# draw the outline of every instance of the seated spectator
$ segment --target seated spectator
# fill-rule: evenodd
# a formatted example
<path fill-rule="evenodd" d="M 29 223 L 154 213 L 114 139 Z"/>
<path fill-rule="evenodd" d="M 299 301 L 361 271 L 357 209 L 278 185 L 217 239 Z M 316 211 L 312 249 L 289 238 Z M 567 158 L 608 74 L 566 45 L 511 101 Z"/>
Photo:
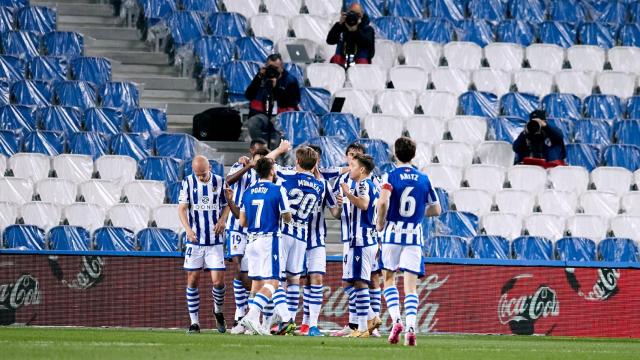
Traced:
<path fill-rule="evenodd" d="M 550 125 L 546 121 L 546 113 L 542 110 L 535 110 L 530 115 L 530 119 L 523 131 L 513 143 L 513 149 L 515 153 L 515 164 L 519 164 L 538 165 L 547 168 L 553 167 L 565 164 L 566 151 L 562 132 L 558 129 Z"/>
<path fill-rule="evenodd" d="M 375 37 L 373 28 L 371 27 L 369 18 L 359 3 L 353 3 L 347 12 L 343 12 L 339 22 L 335 23 L 329 32 L 326 41 L 330 45 L 337 45 L 335 54 L 330 60 L 331 63 L 335 63 L 347 67 L 352 60 L 357 64 L 370 64 L 375 52 Z"/>

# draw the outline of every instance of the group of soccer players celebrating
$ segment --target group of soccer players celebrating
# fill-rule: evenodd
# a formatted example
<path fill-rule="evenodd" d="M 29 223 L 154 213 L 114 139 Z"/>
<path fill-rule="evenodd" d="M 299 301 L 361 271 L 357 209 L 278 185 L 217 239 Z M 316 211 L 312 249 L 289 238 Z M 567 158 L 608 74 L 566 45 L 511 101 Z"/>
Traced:
<path fill-rule="evenodd" d="M 190 333 L 199 332 L 199 302 L 198 281 L 201 270 L 210 271 L 213 284 L 214 313 L 219 332 L 227 331 L 222 307 L 226 290 L 223 277 L 225 255 L 223 243 L 226 238 L 227 256 L 238 266 L 232 282 L 236 306 L 235 323 L 230 332 L 234 334 L 282 335 L 291 334 L 296 330 L 296 317 L 299 307 L 301 278 L 303 278 L 303 319 L 297 335 L 324 336 L 317 326 L 323 299 L 323 276 L 326 271 L 326 212 L 341 220 L 341 236 L 343 244 L 343 288 L 349 299 L 349 324 L 331 335 L 358 338 L 379 336 L 381 299 L 380 281 L 384 282 L 384 298 L 393 323 L 388 340 L 396 345 L 404 331 L 404 345 L 415 346 L 418 299 L 416 285 L 418 276 L 424 273 L 422 254 L 423 235 L 422 222 L 424 216 L 437 216 L 441 211 L 437 196 L 427 176 L 410 164 L 417 150 L 414 141 L 403 136 L 395 142 L 396 168 L 379 178 L 372 174 L 376 164 L 359 142 L 349 145 L 346 150 L 346 168 L 319 169 L 321 149 L 314 146 L 300 146 L 295 150 L 296 164 L 294 168 L 285 168 L 275 164 L 275 159 L 291 150 L 289 142 L 284 140 L 277 149 L 269 152 L 264 142 L 252 141 L 250 148 L 250 157 L 243 157 L 232 168 L 225 180 L 211 172 L 207 159 L 199 156 L 192 161 L 193 174 L 184 179 L 180 196 L 179 215 L 186 232 L 185 269 L 188 273 L 186 293 L 188 311 L 191 319 Z M 396 285 L 396 275 L 403 272 L 404 286 L 404 323 L 400 310 L 400 295 Z"/>

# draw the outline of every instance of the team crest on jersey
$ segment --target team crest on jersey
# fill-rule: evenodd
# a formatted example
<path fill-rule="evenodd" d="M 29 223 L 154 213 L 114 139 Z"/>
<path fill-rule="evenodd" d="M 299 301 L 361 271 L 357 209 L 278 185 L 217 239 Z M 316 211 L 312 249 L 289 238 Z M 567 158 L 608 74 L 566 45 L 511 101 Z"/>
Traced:
<path fill-rule="evenodd" d="M 201 198 L 201 202 L 204 204 L 208 204 L 210 200 L 208 196 L 204 196 Z"/>

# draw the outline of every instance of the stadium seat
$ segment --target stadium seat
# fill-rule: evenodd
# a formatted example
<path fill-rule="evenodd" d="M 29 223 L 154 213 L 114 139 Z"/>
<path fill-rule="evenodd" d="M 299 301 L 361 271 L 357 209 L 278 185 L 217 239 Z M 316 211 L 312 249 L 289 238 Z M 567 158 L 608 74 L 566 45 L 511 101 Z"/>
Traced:
<path fill-rule="evenodd" d="M 479 69 L 472 72 L 472 81 L 475 87 L 478 91 L 492 93 L 500 97 L 509 92 L 511 85 L 511 76 L 510 72 L 489 68 L 482 68 L 484 69 Z M 495 99 L 496 105 L 497 109 L 497 99 Z M 494 116 L 497 116 L 497 110 Z"/>
<path fill-rule="evenodd" d="M 319 44 L 326 42 L 326 37 L 330 29 L 330 25 L 328 20 L 325 16 L 306 14 L 298 14 L 291 17 L 289 21 L 292 29 L 297 38 L 309 39 Z"/>
<path fill-rule="evenodd" d="M 80 194 L 83 198 L 85 202 L 99 205 L 105 208 L 111 207 L 120 200 L 121 192 L 121 186 L 115 182 L 109 180 L 99 179 L 93 179 L 79 184 L 78 189 Z"/>
<path fill-rule="evenodd" d="M 595 190 L 588 190 L 580 195 L 579 200 L 579 204 L 584 213 L 594 215 L 609 217 L 617 215 L 620 207 L 620 197 L 614 193 Z"/>
<path fill-rule="evenodd" d="M 637 47 L 625 46 L 617 46 L 607 50 L 607 57 L 613 71 L 631 73 L 640 73 L 640 51 Z"/>
<path fill-rule="evenodd" d="M 572 46 L 576 43 L 576 30 L 573 24 L 564 22 L 554 21 L 545 21 L 540 25 L 539 32 L 539 36 L 540 42 L 548 44 L 554 44 L 566 49 Z"/>
<path fill-rule="evenodd" d="M 459 142 L 463 142 L 470 145 L 475 146 L 485 140 L 487 131 L 487 122 L 484 116 L 457 116 L 448 120 L 446 123 L 447 128 L 453 140 Z"/>
<path fill-rule="evenodd" d="M 449 192 L 459 189 L 461 184 L 463 175 L 461 167 L 441 164 L 428 164 L 423 170 L 429 177 L 432 183 L 437 185 L 439 187 L 444 189 Z"/>
<path fill-rule="evenodd" d="M 509 13 L 513 18 L 535 22 L 542 22 L 545 18 L 546 10 L 546 6 L 544 2 L 539 0 L 532 1 L 526 0 L 509 0 L 507 4 L 507 8 Z"/>
<path fill-rule="evenodd" d="M 633 215 L 640 215 L 640 192 L 633 191 L 635 192 L 630 192 L 622 196 L 621 201 L 621 208 L 626 214 Z"/>
<path fill-rule="evenodd" d="M 416 142 L 416 154 L 412 162 L 418 169 L 422 169 L 431 163 L 433 157 L 432 148 L 429 143 L 421 142 Z"/>
<path fill-rule="evenodd" d="M 238 1 L 226 1 L 227 12 L 214 13 L 209 16 L 208 21 L 208 25 L 211 35 L 218 36 L 223 36 L 237 38 L 247 36 L 247 23 L 246 18 L 250 17 L 258 13 L 256 4 L 256 11 L 249 14 L 236 7 L 243 7 L 242 3 L 249 2 L 256 2 L 253 0 L 240 0 Z M 230 10 L 229 6 L 232 6 Z"/>
<path fill-rule="evenodd" d="M 615 29 L 610 28 L 609 25 L 601 22 L 586 22 L 579 25 L 577 29 L 578 40 L 581 44 L 597 46 L 606 49 L 610 48 L 616 44 L 614 37 L 614 33 Z"/>
<path fill-rule="evenodd" d="M 478 158 L 481 164 L 490 165 L 495 165 L 503 167 L 508 167 L 512 165 L 514 161 L 514 155 L 512 147 L 509 143 L 502 141 L 485 141 L 480 143 L 476 149 L 475 157 Z"/>
<path fill-rule="evenodd" d="M 262 37 L 247 36 L 240 38 L 235 41 L 235 51 L 237 54 L 237 60 L 261 63 L 265 60 L 268 55 L 274 52 L 274 42 L 269 39 Z M 241 62 L 243 63 L 235 63 L 237 70 L 240 70 L 240 76 L 246 76 L 242 72 L 247 70 L 243 69 L 249 65 L 254 68 L 252 63 Z M 253 69 L 249 68 L 249 71 L 253 72 Z M 223 70 L 225 65 L 223 63 Z"/>
<path fill-rule="evenodd" d="M 343 88 L 345 80 L 345 72 L 343 68 L 337 64 L 325 63 L 314 63 L 308 65 L 306 72 L 307 78 L 311 86 L 324 88 L 328 90 L 333 94 L 339 89 Z"/>
<path fill-rule="evenodd" d="M 284 138 L 289 140 L 294 147 L 302 144 L 308 141 L 308 139 L 319 136 L 319 120 L 312 112 L 294 111 L 281 113 L 277 116 L 277 120 L 284 133 Z"/>
<path fill-rule="evenodd" d="M 97 86 L 106 82 L 111 81 L 111 63 L 107 58 L 101 57 L 78 57 L 70 61 L 71 79 L 90 82 Z"/>
<path fill-rule="evenodd" d="M 561 93 L 551 93 L 542 99 L 543 108 L 547 114 L 547 118 L 559 118 L 575 120 L 581 118 L 582 105 L 579 97 L 573 94 Z"/>
<path fill-rule="evenodd" d="M 600 259 L 604 261 L 623 262 L 639 262 L 639 256 L 637 243 L 633 239 L 615 238 L 607 238 L 598 243 L 597 248 Z"/>
<path fill-rule="evenodd" d="M 235 46 L 231 39 L 221 36 L 205 36 L 194 41 L 194 51 L 195 64 L 194 75 L 198 77 L 205 77 L 211 73 L 217 73 L 222 65 L 230 61 L 232 61 L 235 54 Z M 197 68 L 199 72 L 195 70 Z"/>
<path fill-rule="evenodd" d="M 490 212 L 493 202 L 491 194 L 487 191 L 479 189 L 461 188 L 451 193 L 451 199 L 457 211 L 462 211 L 472 213 L 476 215 L 481 216 Z"/>
<path fill-rule="evenodd" d="M 514 83 L 519 92 L 529 93 L 537 96 L 542 97 L 548 94 L 552 91 L 553 77 L 550 73 L 540 70 L 536 70 L 522 69 L 524 70 L 519 70 L 514 73 Z"/>
<path fill-rule="evenodd" d="M 39 35 L 37 33 L 30 31 L 8 31 L 2 34 L 1 41 L 2 46 L 5 55 L 11 55 L 27 61 L 39 55 L 40 41 Z"/>
<path fill-rule="evenodd" d="M 342 6 L 342 0 L 305 0 L 304 2 L 309 14 L 318 15 L 330 15 L 334 14 L 339 13 Z"/>
<path fill-rule="evenodd" d="M 501 109 L 501 113 L 510 117 L 517 117 L 523 119 L 527 118 L 532 111 L 540 107 L 540 100 L 536 95 L 513 92 L 503 95 L 500 100 Z"/>
<path fill-rule="evenodd" d="M 194 11 L 175 11 L 168 16 L 166 20 L 174 47 L 178 48 L 186 44 L 192 43 L 196 40 L 206 35 L 206 28 L 205 17 L 203 13 Z"/>
<path fill-rule="evenodd" d="M 386 71 L 379 66 L 375 65 L 358 64 L 348 68 L 347 75 L 348 79 L 354 89 L 365 90 L 383 90 L 386 86 L 387 76 Z"/>
<path fill-rule="evenodd" d="M 462 114 L 489 117 L 497 117 L 499 109 L 497 96 L 494 94 L 486 92 L 474 91 L 469 91 L 459 95 L 459 107 Z"/>
<path fill-rule="evenodd" d="M 47 107 L 42 107 L 36 110 L 35 116 L 44 129 L 52 131 L 56 131 L 64 133 L 68 138 L 73 134 L 81 131 L 81 112 L 74 108 L 59 106 L 45 106 Z"/>
<path fill-rule="evenodd" d="M 633 176 L 632 172 L 625 168 L 619 167 L 610 167 L 597 167 L 590 173 L 591 181 L 599 191 L 612 192 L 620 196 L 630 191 L 633 180 Z"/>
<path fill-rule="evenodd" d="M 487 1 L 479 0 L 472 0 L 468 2 L 467 7 L 470 17 L 473 18 L 484 19 L 490 21 L 498 21 L 502 20 L 506 17 L 505 12 L 505 8 L 503 2 L 499 0 L 491 0 Z"/>
<path fill-rule="evenodd" d="M 556 127 L 561 132 L 564 142 L 567 142 L 571 141 L 573 120 L 566 118 L 553 118 L 547 117 L 547 124 Z"/>
<path fill-rule="evenodd" d="M 179 248 L 179 239 L 177 234 L 173 230 L 156 228 L 147 228 L 140 231 L 136 234 L 136 243 L 141 251 L 166 252 L 176 252 Z"/>
<path fill-rule="evenodd" d="M 134 251 L 134 233 L 130 230 L 124 228 L 118 227 L 105 226 L 95 230 L 94 237 L 94 244 L 95 250 L 102 251 L 108 251 L 129 252 Z"/>
<path fill-rule="evenodd" d="M 184 10 L 191 11 L 198 11 L 206 13 L 215 13 L 220 11 L 219 7 L 217 2 L 211 2 L 207 0 L 181 0 L 180 2 Z"/>
<path fill-rule="evenodd" d="M 45 34 L 43 37 L 44 53 L 48 55 L 47 59 L 53 59 L 50 57 L 62 57 L 68 59 L 76 57 L 83 56 L 84 50 L 84 39 L 82 34 L 70 31 L 54 31 Z M 30 67 L 32 75 L 34 70 Z"/>
<path fill-rule="evenodd" d="M 468 255 L 468 244 L 464 238 L 457 236 L 435 236 L 427 239 L 425 245 L 425 253 L 427 257 L 440 258 L 466 258 Z"/>
<path fill-rule="evenodd" d="M 375 28 L 377 37 L 384 39 L 390 40 L 396 43 L 402 44 L 412 39 L 413 31 L 413 27 L 411 21 L 408 19 L 395 16 L 382 16 L 372 19 L 371 23 Z M 368 16 L 371 16 L 370 12 Z"/>
<path fill-rule="evenodd" d="M 448 67 L 451 69 L 460 69 L 469 71 L 479 69 L 481 65 L 482 57 L 482 48 L 478 45 L 472 42 L 460 41 L 450 42 L 443 46 L 443 55 L 447 61 Z"/>
<path fill-rule="evenodd" d="M 572 23 L 581 22 L 585 20 L 588 13 L 587 9 L 580 3 L 574 0 L 562 0 L 548 4 L 550 5 L 548 9 L 551 19 L 557 21 L 571 22 Z"/>
<path fill-rule="evenodd" d="M 628 23 L 621 26 L 618 33 L 618 38 L 620 45 L 624 46 L 633 47 L 640 45 L 640 25 L 633 23 Z"/>
<path fill-rule="evenodd" d="M 165 111 L 161 109 L 151 108 L 136 108 L 125 113 L 124 118 L 128 128 L 132 132 L 148 134 L 154 135 L 158 135 L 159 133 L 167 130 L 167 119 Z"/>
<path fill-rule="evenodd" d="M 519 215 L 499 212 L 492 212 L 482 216 L 480 226 L 484 234 L 491 236 L 499 236 L 508 239 L 514 239 L 520 236 L 522 231 L 522 219 Z"/>
<path fill-rule="evenodd" d="M 464 180 L 470 188 L 484 190 L 492 194 L 502 189 L 506 177 L 505 170 L 503 167 L 495 165 L 481 164 L 474 164 L 465 168 L 464 173 Z"/>
<path fill-rule="evenodd" d="M 494 198 L 495 203 L 499 211 L 503 213 L 509 213 L 524 216 L 530 215 L 533 211 L 535 204 L 535 195 L 523 190 L 507 189 L 503 189 L 495 193 Z"/>
<path fill-rule="evenodd" d="M 592 45 L 574 45 L 566 50 L 567 52 L 567 57 L 572 69 L 576 70 L 594 72 L 600 72 L 603 70 L 606 59 L 606 54 L 604 48 Z"/>
<path fill-rule="evenodd" d="M 372 64 L 380 67 L 386 71 L 390 69 L 394 66 L 398 64 L 398 55 L 402 49 L 399 44 L 391 40 L 379 39 L 375 39 L 375 45 L 376 53 L 372 60 Z"/>
<path fill-rule="evenodd" d="M 59 205 L 51 203 L 36 201 L 28 202 L 22 205 L 20 210 L 21 216 L 25 224 L 30 225 L 34 225 L 46 231 L 52 227 L 60 224 L 61 216 L 61 208 Z"/>
<path fill-rule="evenodd" d="M 41 81 L 25 80 L 20 80 L 12 84 L 10 88 L 10 100 L 13 104 L 32 106 L 40 106 L 42 107 L 51 105 L 51 101 L 52 97 L 48 82 Z"/>
<path fill-rule="evenodd" d="M 432 17 L 426 19 L 416 20 L 414 24 L 416 40 L 425 41 L 430 41 L 442 44 L 452 41 L 455 28 L 451 21 L 443 18 Z"/>
<path fill-rule="evenodd" d="M 46 155 L 38 153 L 16 153 L 8 159 L 8 168 L 12 171 L 14 176 L 20 178 L 28 178 L 35 182 L 47 177 L 51 169 L 51 158 Z"/>
<path fill-rule="evenodd" d="M 428 90 L 420 93 L 418 97 L 418 103 L 425 115 L 432 117 L 450 118 L 456 115 L 458 102 L 457 96 L 450 92 L 434 90 Z"/>
<path fill-rule="evenodd" d="M 602 94 L 616 96 L 621 99 L 625 99 L 634 95 L 636 87 L 636 80 L 635 76 L 627 73 L 608 71 L 604 71 L 597 76 L 597 84 Z"/>
<path fill-rule="evenodd" d="M 611 219 L 610 226 L 614 236 L 619 237 L 632 239 L 636 241 L 640 241 L 640 216 L 624 215 L 620 215 Z"/>
<path fill-rule="evenodd" d="M 560 239 L 555 243 L 555 249 L 558 260 L 567 261 L 596 261 L 596 246 L 593 240 L 583 237 L 573 237 L 568 237 Z"/>
<path fill-rule="evenodd" d="M 444 67 L 439 67 L 431 71 L 431 80 L 436 90 L 450 92 L 457 96 L 467 91 L 471 82 L 470 74 L 463 70 Z"/>
<path fill-rule="evenodd" d="M 471 241 L 471 257 L 481 259 L 500 259 L 505 260 L 510 258 L 509 244 L 508 240 L 500 236 L 492 236 L 482 235 L 474 237 Z"/>
<path fill-rule="evenodd" d="M 53 97 L 54 103 L 64 106 L 77 107 L 83 110 L 96 106 L 97 97 L 95 89 L 89 82 L 83 81 L 61 81 L 53 84 Z"/>
<path fill-rule="evenodd" d="M 402 65 L 395 66 L 389 70 L 389 76 L 390 80 L 393 84 L 394 89 L 403 90 L 411 90 L 420 92 L 426 90 L 429 79 L 427 70 L 420 66 Z"/>
<path fill-rule="evenodd" d="M 177 215 L 178 211 L 178 205 L 170 204 L 165 204 L 156 207 L 152 209 L 151 217 L 151 221 L 155 223 L 158 228 L 165 228 L 170 229 L 177 233 L 180 233 L 184 231 L 183 227 Z"/>
<path fill-rule="evenodd" d="M 119 110 L 126 111 L 139 107 L 139 95 L 137 85 L 131 82 L 110 82 L 103 83 L 98 89 L 97 96 L 98 94 L 99 101 L 102 107 L 114 108 Z"/>
<path fill-rule="evenodd" d="M 364 120 L 364 126 L 369 137 L 383 140 L 392 146 L 397 138 L 403 135 L 402 134 L 404 127 L 404 123 L 403 119 L 391 115 L 375 114 L 370 114 Z"/>
<path fill-rule="evenodd" d="M 13 202 L 4 201 L 0 201 L 0 233 L 8 226 L 15 224 L 17 219 L 19 216 L 19 205 Z"/>
<path fill-rule="evenodd" d="M 232 61 L 222 65 L 222 76 L 227 86 L 227 92 L 229 97 L 229 101 L 234 102 L 245 101 L 244 92 L 252 80 L 259 71 L 261 65 L 253 61 Z M 264 58 L 266 57 L 262 57 L 261 62 Z"/>
<path fill-rule="evenodd" d="M 589 173 L 583 166 L 560 166 L 548 170 L 548 179 L 552 188 L 558 191 L 570 191 L 578 195 L 587 190 L 589 182 Z"/>
<path fill-rule="evenodd" d="M 458 41 L 472 42 L 483 47 L 495 40 L 495 33 L 494 26 L 488 21 L 481 19 L 466 19 L 460 23 L 456 28 L 456 34 Z"/>
<path fill-rule="evenodd" d="M 147 227 L 149 220 L 149 211 L 146 206 L 138 204 L 116 204 L 107 211 L 107 216 L 113 225 L 113 226 L 127 228 L 135 233 Z"/>
<path fill-rule="evenodd" d="M 329 136 L 336 136 L 342 138 L 347 143 L 352 143 L 359 137 L 361 129 L 360 128 L 360 122 L 353 114 L 343 113 L 329 113 L 321 117 L 321 125 L 324 135 Z"/>
<path fill-rule="evenodd" d="M 635 171 L 640 169 L 640 147 L 633 145 L 623 145 L 618 144 L 605 147 L 603 154 L 603 165 L 624 167 L 631 171 Z"/>
<path fill-rule="evenodd" d="M 597 167 L 600 163 L 600 150 L 598 146 L 591 144 L 565 144 L 567 155 L 566 161 L 568 165 L 576 166 L 580 166 L 585 168 L 590 171 Z"/>
<path fill-rule="evenodd" d="M 442 46 L 436 42 L 424 40 L 412 40 L 402 44 L 402 53 L 404 57 L 406 66 L 417 66 L 427 71 L 435 68 L 439 65 L 440 59 L 442 56 Z"/>
<path fill-rule="evenodd" d="M 595 74 L 578 70 L 565 69 L 555 73 L 554 77 L 559 93 L 574 94 L 580 98 L 584 98 L 592 94 L 595 83 Z"/>
<path fill-rule="evenodd" d="M 376 97 L 376 102 L 381 112 L 386 115 L 390 115 L 400 117 L 405 117 L 413 115 L 416 107 L 416 97 L 414 93 L 409 91 L 392 89 L 386 89 L 379 92 Z"/>
<path fill-rule="evenodd" d="M 2 55 L 0 58 L 0 77 L 8 79 L 10 81 L 16 81 L 21 80 L 25 78 L 25 64 L 19 57 L 15 56 L 6 55 Z"/>
<path fill-rule="evenodd" d="M 103 226 L 105 221 L 105 210 L 100 205 L 80 202 L 76 202 L 67 206 L 63 209 L 63 217 L 70 226 L 79 226 L 84 228 L 91 232 L 95 231 L 98 228 Z"/>
<path fill-rule="evenodd" d="M 101 179 L 114 181 L 122 185 L 131 181 L 134 180 L 137 170 L 137 164 L 136 160 L 128 156 L 116 155 L 104 155 L 95 160 L 96 171 Z"/>
<path fill-rule="evenodd" d="M 554 240 L 562 238 L 565 227 L 565 218 L 556 215 L 542 214 L 536 213 L 530 215 L 524 219 L 524 227 L 529 235 L 542 237 Z"/>
<path fill-rule="evenodd" d="M 543 237 L 529 236 L 523 236 L 513 240 L 512 244 L 512 248 L 514 259 L 519 260 L 553 260 L 553 245 L 551 241 Z"/>
<path fill-rule="evenodd" d="M 148 139 L 143 134 L 135 133 L 120 133 L 111 137 L 110 146 L 110 150 L 112 154 L 129 156 L 133 158 L 138 161 L 150 155 L 151 148 L 148 143 Z"/>
<path fill-rule="evenodd" d="M 6 177 L 0 179 L 0 201 L 7 202 L 13 202 L 19 204 L 21 204 L 32 200 L 33 190 L 33 182 L 28 178 Z"/>
<path fill-rule="evenodd" d="M 531 68 L 531 69 L 545 71 L 554 74 L 562 69 L 565 58 L 565 51 L 561 46 L 550 44 L 531 44 L 525 50 L 525 57 Z"/>
<path fill-rule="evenodd" d="M 0 9 L 0 32 L 4 32 L 9 31 L 15 29 L 15 25 L 14 12 L 12 8 L 3 5 Z"/>
<path fill-rule="evenodd" d="M 336 91 L 333 98 L 341 97 L 346 98 L 342 110 L 343 113 L 350 113 L 359 118 L 364 119 L 369 114 L 373 113 L 374 97 L 366 91 L 349 88 L 344 88 Z"/>
<path fill-rule="evenodd" d="M 28 153 L 38 153 L 53 156 L 57 155 L 63 152 L 65 147 L 65 141 L 63 132 L 49 131 L 42 131 L 38 130 L 29 132 L 24 135 L 22 143 L 22 149 Z"/>
<path fill-rule="evenodd" d="M 77 188 L 76 184 L 69 180 L 54 178 L 47 178 L 39 181 L 35 184 L 35 194 L 40 201 L 51 203 L 58 205 L 70 205 L 76 201 L 77 192 Z"/>
<path fill-rule="evenodd" d="M 302 87 L 300 90 L 300 101 L 299 106 L 300 110 L 313 112 L 315 114 L 320 116 L 329 113 L 331 109 L 331 94 L 327 89 L 316 87 Z"/>
<path fill-rule="evenodd" d="M 618 119 L 623 117 L 624 113 L 623 104 L 618 96 L 602 94 L 596 94 L 585 97 L 583 104 L 584 109 L 583 111 L 586 117 L 594 119 Z"/>
<path fill-rule="evenodd" d="M 91 238 L 88 230 L 78 226 L 62 225 L 51 228 L 47 234 L 47 242 L 51 250 L 68 251 L 89 251 L 91 248 Z"/>
<path fill-rule="evenodd" d="M 528 46 L 534 42 L 536 37 L 536 30 L 532 24 L 526 21 L 514 19 L 499 21 L 496 32 L 496 41 L 503 43 L 514 43 L 523 46 Z M 493 44 L 489 44 L 487 47 L 491 46 Z M 486 58 L 490 61 L 489 57 Z"/>
<path fill-rule="evenodd" d="M 7 249 L 26 250 L 45 250 L 45 234 L 43 230 L 33 225 L 10 225 L 4 230 L 3 237 L 3 247 Z"/>
<path fill-rule="evenodd" d="M 275 43 L 287 36 L 288 28 L 288 24 L 287 20 L 284 16 L 260 13 L 250 17 L 248 23 L 255 36 L 267 38 Z"/>
<path fill-rule="evenodd" d="M 474 214 L 458 211 L 444 211 L 437 219 L 438 223 L 437 230 L 437 235 L 459 236 L 463 238 L 469 239 L 477 235 L 478 221 L 478 217 Z"/>
<path fill-rule="evenodd" d="M 180 160 L 175 158 L 158 156 L 159 157 L 152 156 L 144 159 L 139 162 L 140 173 L 145 180 L 154 180 L 168 182 L 173 182 L 181 180 L 180 175 Z"/>
<path fill-rule="evenodd" d="M 538 194 L 538 205 L 542 213 L 563 216 L 569 216 L 575 214 L 577 207 L 577 194 L 569 191 L 565 191 L 549 189 Z"/>
<path fill-rule="evenodd" d="M 640 146 L 640 120 L 636 120 L 628 119 L 629 120 L 618 121 L 614 123 L 613 129 L 615 141 L 620 144 L 624 144 Z"/>
<path fill-rule="evenodd" d="M 445 130 L 445 123 L 442 118 L 425 115 L 415 115 L 407 119 L 406 123 L 407 123 L 406 127 L 408 132 L 415 141 L 424 143 L 433 144 L 442 141 Z"/>
<path fill-rule="evenodd" d="M 387 143 L 380 139 L 362 138 L 357 141 L 365 147 L 365 153 L 371 155 L 373 158 L 375 163 L 380 164 L 386 163 L 390 162 L 392 155 L 390 147 Z"/>
<path fill-rule="evenodd" d="M 198 142 L 194 137 L 188 134 L 168 133 L 162 133 L 155 138 L 155 148 L 157 156 L 170 156 L 184 160 L 193 158 L 196 154 Z"/>
<path fill-rule="evenodd" d="M 513 189 L 526 190 L 535 193 L 542 191 L 546 187 L 547 176 L 546 171 L 540 167 L 529 165 L 517 165 L 508 169 L 507 174 L 508 181 Z"/>
<path fill-rule="evenodd" d="M 89 131 L 101 132 L 107 135 L 113 135 L 122 131 L 122 114 L 118 109 L 102 108 L 98 108 L 97 107 L 86 109 L 83 115 L 83 123 L 85 128 Z"/>
<path fill-rule="evenodd" d="M 0 127 L 4 130 L 13 130 L 19 134 L 35 130 L 36 126 L 37 125 L 33 107 L 18 105 L 6 105 L 4 106 L 0 106 Z"/>
<path fill-rule="evenodd" d="M 159 181 L 149 180 L 135 180 L 124 185 L 123 190 L 123 194 L 129 203 L 134 204 L 143 205 L 149 207 L 153 207 L 161 205 L 164 201 L 165 187 L 163 183 Z"/>
<path fill-rule="evenodd" d="M 434 145 L 434 156 L 437 157 L 439 163 L 456 166 L 463 167 L 471 164 L 473 159 L 474 154 L 473 147 L 467 143 L 456 141 L 443 141 Z"/>
<path fill-rule="evenodd" d="M 411 0 L 407 1 L 399 0 L 389 0 L 387 3 L 387 10 L 390 15 L 395 16 L 411 18 L 421 18 L 425 9 L 423 8 L 423 4 L 418 0 Z"/>
<path fill-rule="evenodd" d="M 69 143 L 69 153 L 74 154 L 90 155 L 95 159 L 107 153 L 108 151 L 107 137 L 103 134 L 98 132 L 79 132 L 72 134 Z"/>

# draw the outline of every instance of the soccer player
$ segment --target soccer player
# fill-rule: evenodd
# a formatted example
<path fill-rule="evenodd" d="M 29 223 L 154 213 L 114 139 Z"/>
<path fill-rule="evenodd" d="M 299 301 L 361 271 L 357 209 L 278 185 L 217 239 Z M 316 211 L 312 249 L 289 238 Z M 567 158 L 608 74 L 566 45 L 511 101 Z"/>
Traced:
<path fill-rule="evenodd" d="M 339 183 L 343 197 L 349 200 L 350 205 L 349 218 L 349 236 L 348 249 L 344 257 L 343 272 L 343 280 L 353 286 L 353 290 L 356 304 L 357 329 L 346 337 L 366 338 L 381 325 L 381 321 L 371 309 L 370 302 L 369 284 L 378 248 L 377 238 L 374 215 L 379 194 L 378 190 L 371 178 L 371 174 L 375 166 L 373 158 L 368 155 L 356 154 L 350 164 L 349 178 L 356 184 L 355 191 L 345 182 Z"/>
<path fill-rule="evenodd" d="M 405 334 L 405 346 L 416 346 L 416 322 L 418 303 L 416 284 L 418 276 L 423 272 L 422 254 L 423 236 L 422 221 L 424 216 L 438 216 L 441 211 L 437 195 L 430 182 L 428 176 L 415 169 L 411 164 L 416 152 L 416 143 L 407 137 L 400 137 L 394 144 L 397 161 L 397 168 L 384 175 L 381 195 L 378 205 L 377 230 L 384 233 L 382 240 L 382 261 L 384 277 L 384 297 L 394 325 L 388 339 L 391 344 L 397 344 L 404 328 L 401 321 L 398 290 L 396 286 L 396 272 L 402 272 L 404 280 L 404 305 L 407 330 Z"/>
<path fill-rule="evenodd" d="M 213 285 L 214 311 L 218 331 L 223 334 L 226 330 L 226 326 L 223 311 L 223 306 L 225 293 L 224 274 L 225 266 L 224 262 L 223 237 L 226 219 L 229 213 L 226 197 L 223 191 L 223 179 L 219 176 L 212 173 L 207 158 L 199 155 L 192 160 L 192 166 L 193 174 L 183 180 L 179 200 L 178 216 L 186 232 L 187 244 L 185 254 L 184 269 L 188 272 L 186 294 L 188 309 L 191 321 L 188 333 L 199 333 L 199 305 L 200 301 L 198 285 L 201 270 L 209 271 Z"/>
<path fill-rule="evenodd" d="M 255 170 L 259 178 L 258 182 L 248 188 L 243 195 L 240 209 L 232 199 L 229 204 L 233 214 L 239 218 L 240 226 L 247 228 L 247 238 L 249 243 L 246 249 L 245 256 L 248 260 L 248 275 L 253 280 L 252 291 L 256 292 L 255 296 L 249 306 L 249 311 L 240 321 L 241 326 L 255 333 L 262 335 L 270 335 L 261 325 L 259 319 L 260 315 L 265 307 L 274 297 L 279 286 L 279 281 L 282 277 L 285 266 L 281 243 L 280 220 L 288 223 L 292 221 L 292 217 L 288 199 L 284 188 L 273 183 L 275 176 L 274 161 L 266 157 L 256 161 Z"/>

